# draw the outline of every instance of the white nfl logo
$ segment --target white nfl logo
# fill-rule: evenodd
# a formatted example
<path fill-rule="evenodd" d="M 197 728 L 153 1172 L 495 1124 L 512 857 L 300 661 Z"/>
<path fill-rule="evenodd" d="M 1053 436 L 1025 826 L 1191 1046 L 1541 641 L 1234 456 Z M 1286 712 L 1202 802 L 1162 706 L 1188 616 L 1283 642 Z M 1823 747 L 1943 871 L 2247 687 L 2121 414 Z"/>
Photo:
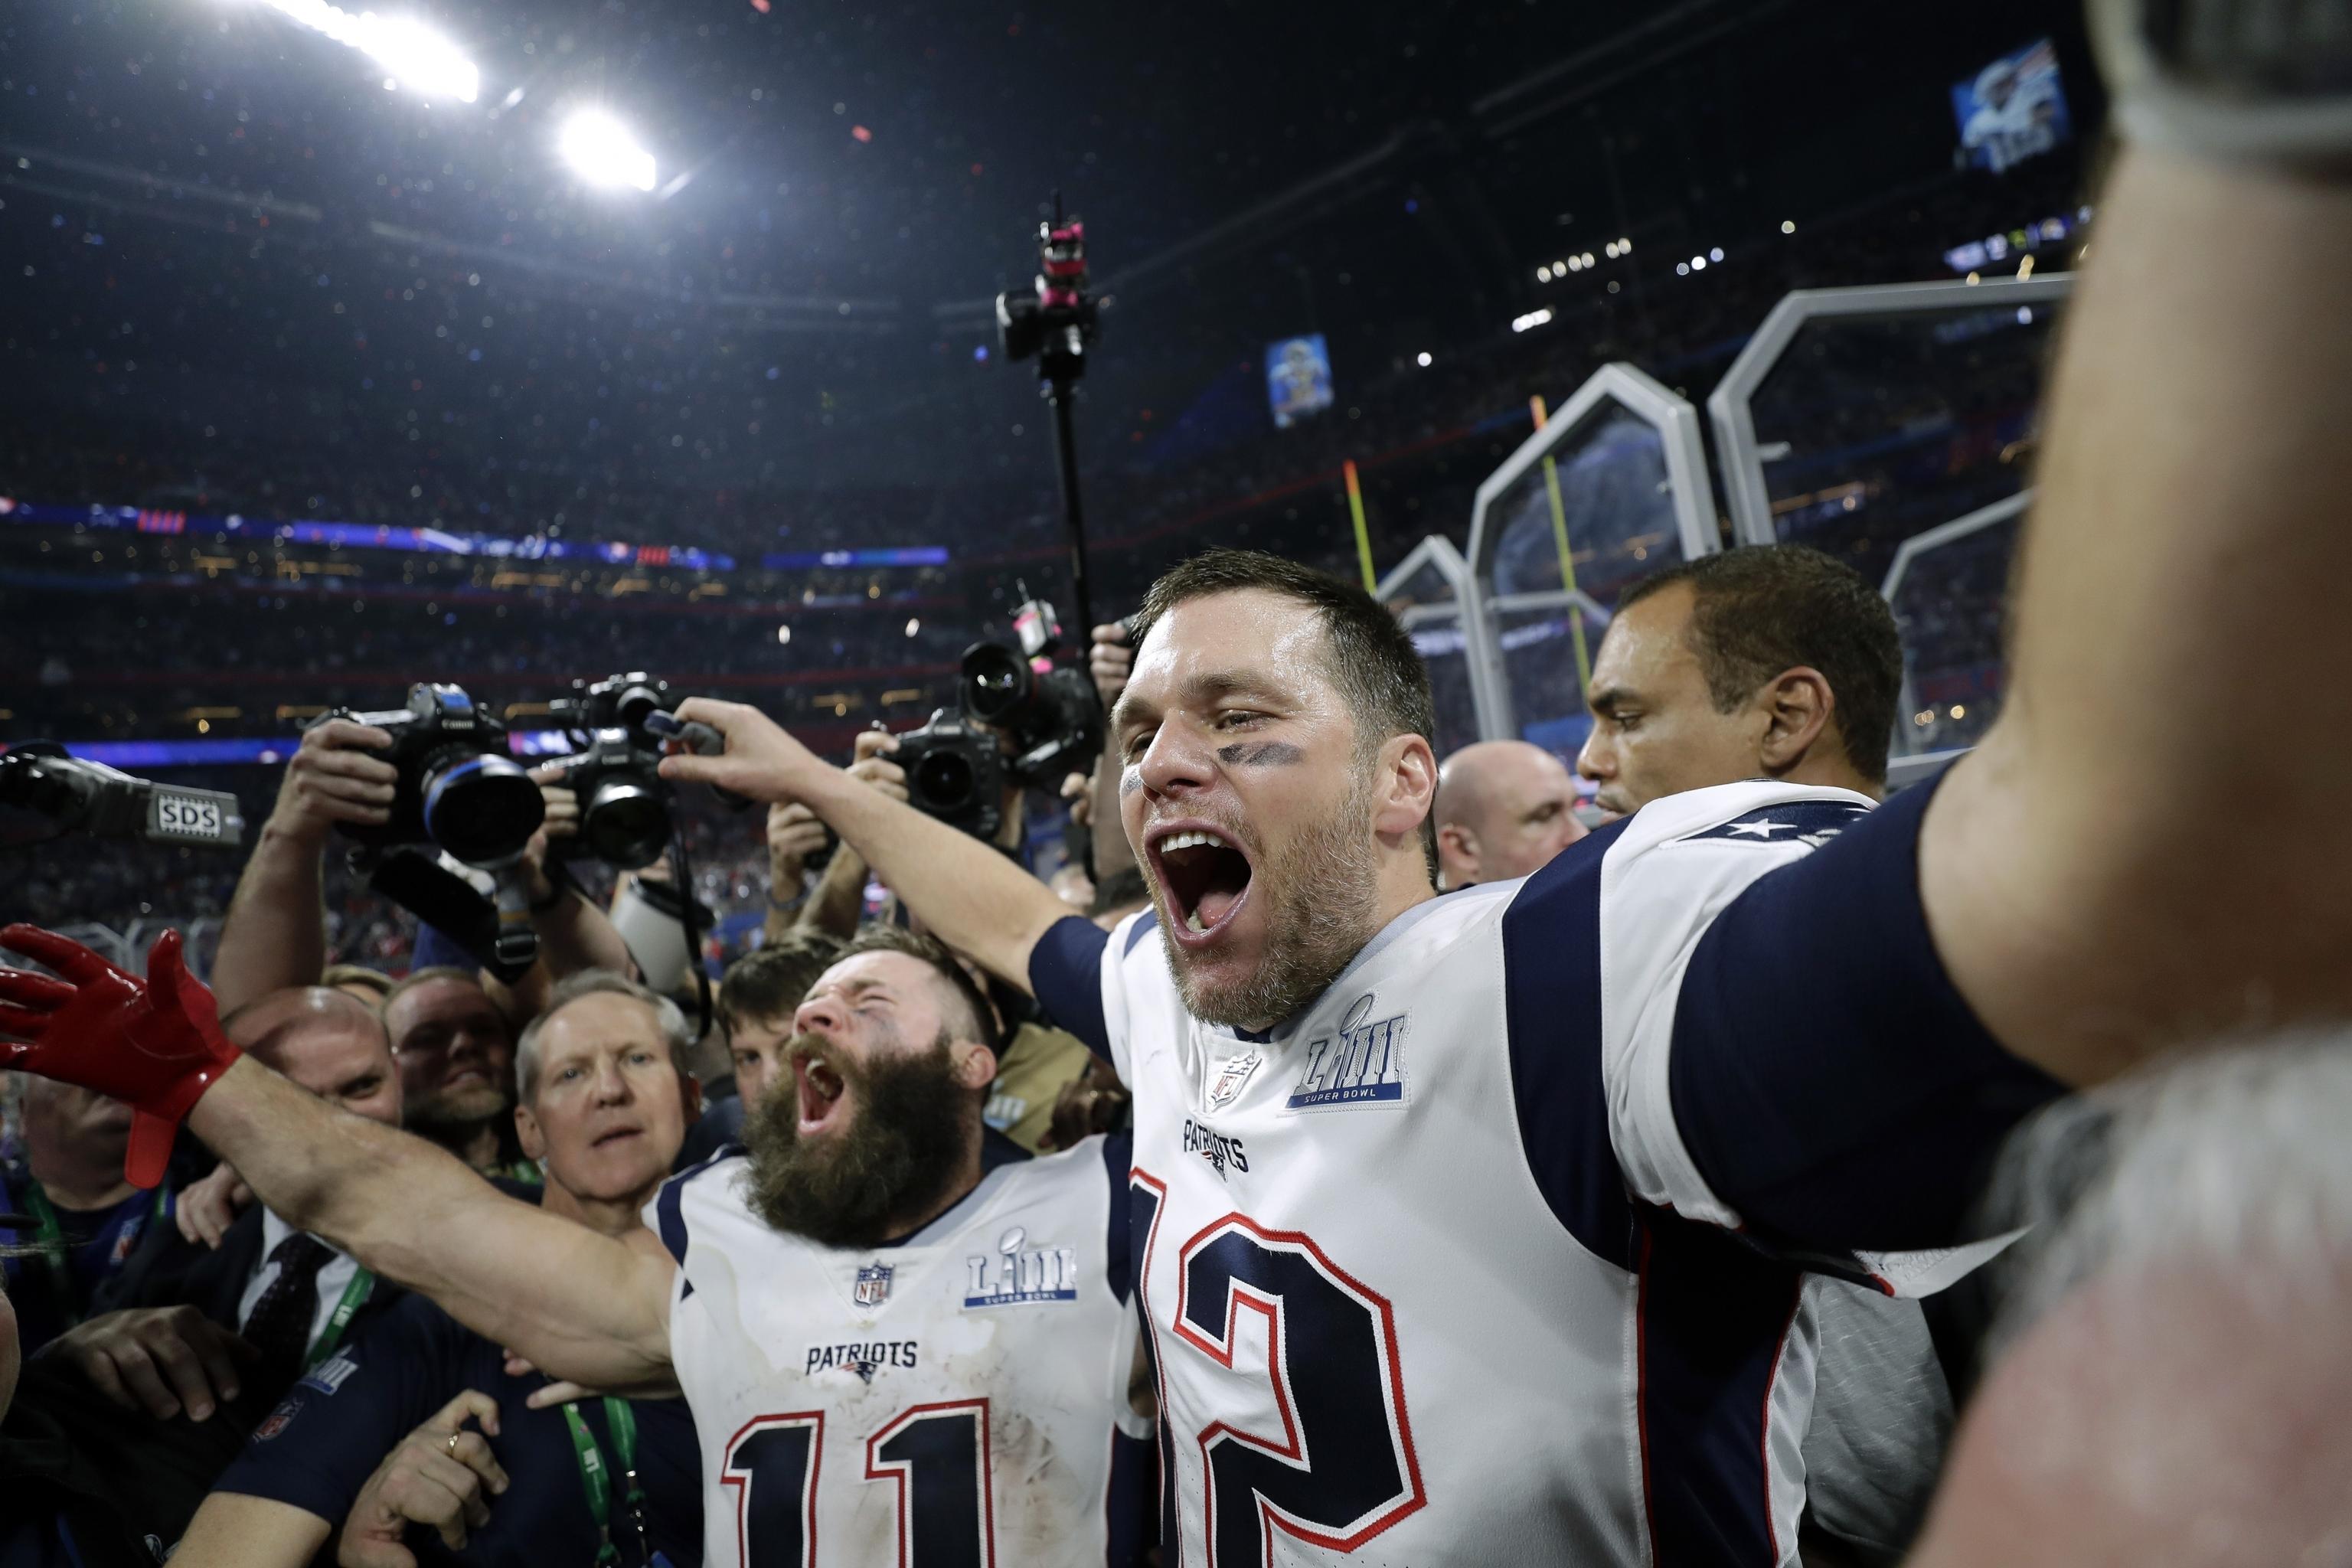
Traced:
<path fill-rule="evenodd" d="M 1212 1110 L 1221 1109 L 1234 1100 L 1250 1077 L 1264 1060 L 1263 1053 L 1253 1049 L 1224 1062 L 1212 1082 L 1207 1107 Z"/>
<path fill-rule="evenodd" d="M 892 1266 L 877 1263 L 859 1268 L 856 1273 L 854 1289 L 854 1300 L 856 1305 L 866 1308 L 877 1307 L 886 1302 L 889 1295 L 893 1272 Z"/>

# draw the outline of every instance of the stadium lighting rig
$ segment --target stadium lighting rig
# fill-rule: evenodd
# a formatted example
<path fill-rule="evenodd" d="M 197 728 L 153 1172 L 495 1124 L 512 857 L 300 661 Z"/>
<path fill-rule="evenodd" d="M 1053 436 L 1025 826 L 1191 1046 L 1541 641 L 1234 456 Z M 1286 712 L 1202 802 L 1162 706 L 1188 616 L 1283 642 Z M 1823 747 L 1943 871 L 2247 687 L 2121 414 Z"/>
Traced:
<path fill-rule="evenodd" d="M 575 110 L 565 122 L 558 138 L 559 151 L 576 174 L 589 184 L 610 186 L 627 186 L 650 193 L 657 183 L 656 160 L 621 122 L 599 109 Z"/>
<path fill-rule="evenodd" d="M 404 87 L 424 98 L 476 101 L 481 80 L 478 69 L 455 45 L 412 16 L 383 17 L 373 12 L 350 13 L 322 0 L 257 0 L 261 5 L 366 55 L 387 71 L 386 89 Z"/>

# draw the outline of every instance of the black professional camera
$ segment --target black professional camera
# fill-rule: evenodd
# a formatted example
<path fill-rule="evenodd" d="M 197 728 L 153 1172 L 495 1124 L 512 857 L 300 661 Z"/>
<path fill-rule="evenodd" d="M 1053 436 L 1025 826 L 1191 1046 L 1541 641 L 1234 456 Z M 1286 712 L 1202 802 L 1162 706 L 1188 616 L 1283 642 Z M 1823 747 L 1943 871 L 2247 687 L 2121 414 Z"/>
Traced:
<path fill-rule="evenodd" d="M 387 731 L 394 738 L 390 749 L 377 752 L 399 771 L 389 821 L 382 825 L 342 824 L 340 831 L 364 846 L 380 848 L 409 844 L 435 844 L 458 861 L 485 868 L 504 866 L 519 858 L 543 821 L 544 808 L 538 785 L 505 752 L 506 727 L 477 708 L 468 695 L 456 685 L 419 683 L 411 689 L 405 709 L 368 713 L 337 709 L 314 722 L 339 718 Z"/>
<path fill-rule="evenodd" d="M 95 837 L 138 838 L 169 844 L 234 847 L 241 843 L 243 821 L 236 795 L 183 787 L 134 777 L 103 764 L 72 757 L 57 742 L 17 742 L 0 754 L 0 843 L 18 837 L 5 826 L 9 807 L 54 822 L 60 832 L 78 830 Z"/>
<path fill-rule="evenodd" d="M 1040 375 L 1050 381 L 1074 381 L 1084 374 L 1086 346 L 1097 335 L 1099 303 L 1088 295 L 1084 223 L 1075 218 L 1064 219 L 1057 194 L 1055 220 L 1038 225 L 1040 268 L 1030 294 L 1000 293 L 995 305 L 1001 343 L 1008 359 L 1017 361 L 1040 356 Z"/>
<path fill-rule="evenodd" d="M 1089 677 L 1080 669 L 1051 667 L 1050 659 L 1061 646 L 1061 629 L 1052 605 L 1043 599 L 1025 599 L 1013 616 L 1020 649 L 992 643 L 974 643 L 962 657 L 961 692 L 964 712 L 1008 737 L 1013 754 L 1008 765 L 1014 778 L 1035 787 L 1056 788 L 1066 774 L 1088 769 L 1103 746 L 1104 724 L 1100 702 Z"/>
<path fill-rule="evenodd" d="M 551 718 L 584 749 L 557 764 L 562 771 L 551 782 L 575 791 L 581 801 L 580 844 L 598 859 L 620 868 L 635 869 L 651 865 L 672 840 L 671 787 L 657 774 L 663 739 L 646 726 L 648 718 L 673 706 L 667 683 L 635 671 L 594 683 L 574 682 L 575 696 L 551 703 Z"/>
<path fill-rule="evenodd" d="M 996 736 L 968 722 L 953 710 L 939 710 L 923 727 L 900 734 L 891 759 L 904 770 L 912 805 L 925 813 L 982 840 L 992 841 L 1002 827 L 1004 766 Z"/>

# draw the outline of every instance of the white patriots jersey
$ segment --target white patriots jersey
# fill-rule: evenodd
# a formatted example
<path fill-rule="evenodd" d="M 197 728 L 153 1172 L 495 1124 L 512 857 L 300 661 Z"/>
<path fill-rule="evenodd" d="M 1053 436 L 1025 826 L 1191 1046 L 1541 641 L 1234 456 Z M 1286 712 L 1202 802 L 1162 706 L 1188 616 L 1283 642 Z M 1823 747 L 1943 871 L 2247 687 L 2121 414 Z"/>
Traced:
<path fill-rule="evenodd" d="M 1129 1405 L 1137 1331 L 1128 1298 L 1125 1140 L 1090 1139 L 1069 1152 L 1033 1161 L 992 1134 L 992 1167 L 963 1202 L 901 1244 L 866 1249 L 830 1248 L 768 1226 L 746 1202 L 747 1159 L 730 1152 L 671 1181 L 648 1208 L 647 1220 L 680 1261 L 671 1305 L 670 1342 L 676 1374 L 697 1423 L 703 1467 L 705 1563 L 714 1568 L 901 1564 L 908 1568 L 988 1568 L 999 1564 L 1102 1564 L 1115 1534 L 1113 1474 L 1138 1470 L 1150 1424 Z"/>
<path fill-rule="evenodd" d="M 1525 881 L 1467 889 L 1420 904 L 1387 926 L 1314 1005 L 1263 1039 L 1201 1023 L 1185 1010 L 1149 912 L 1122 924 L 1101 952 L 1102 1035 L 1135 1100 L 1133 1252 L 1160 1396 L 1164 1559 L 1173 1568 L 1259 1568 L 1263 1564 L 1794 1564 L 1815 1338 L 1803 1275 L 1734 1236 L 1740 1216 L 1710 1189 L 1678 1132 L 1665 1074 L 1682 977 L 1708 924 L 1752 882 L 1805 856 L 1871 809 L 1868 798 L 1841 791 L 1755 783 L 1672 796 L 1591 837 Z"/>

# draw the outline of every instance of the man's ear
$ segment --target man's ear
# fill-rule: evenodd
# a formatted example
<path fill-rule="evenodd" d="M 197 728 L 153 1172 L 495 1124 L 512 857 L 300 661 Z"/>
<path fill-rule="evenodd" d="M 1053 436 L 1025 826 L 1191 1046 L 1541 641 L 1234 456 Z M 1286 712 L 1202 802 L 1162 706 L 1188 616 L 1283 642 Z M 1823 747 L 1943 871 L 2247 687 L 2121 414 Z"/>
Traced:
<path fill-rule="evenodd" d="M 1392 737 L 1382 747 L 1374 818 L 1375 832 L 1384 837 L 1417 837 L 1434 803 L 1439 775 L 1438 766 L 1428 741 L 1419 735 L 1408 734 Z"/>
<path fill-rule="evenodd" d="M 545 1136 L 533 1113 L 527 1105 L 518 1104 L 514 1112 L 520 1145 L 524 1155 L 534 1163 L 543 1159 L 547 1151 Z"/>
<path fill-rule="evenodd" d="M 1475 833 L 1464 824 L 1453 823 L 1440 826 L 1435 834 L 1442 868 L 1458 866 L 1467 868 L 1475 868 L 1479 854 Z"/>
<path fill-rule="evenodd" d="M 954 1042 L 950 1048 L 953 1075 L 959 1086 L 971 1090 L 985 1089 L 994 1080 L 998 1070 L 998 1055 L 987 1046 L 976 1041 L 962 1040 Z"/>
<path fill-rule="evenodd" d="M 1826 678 L 1815 668 L 1800 666 L 1783 672 L 1764 687 L 1757 703 L 1767 723 L 1759 743 L 1759 759 L 1767 774 L 1778 775 L 1799 766 L 1827 733 L 1833 733 L 1834 694 Z"/>

